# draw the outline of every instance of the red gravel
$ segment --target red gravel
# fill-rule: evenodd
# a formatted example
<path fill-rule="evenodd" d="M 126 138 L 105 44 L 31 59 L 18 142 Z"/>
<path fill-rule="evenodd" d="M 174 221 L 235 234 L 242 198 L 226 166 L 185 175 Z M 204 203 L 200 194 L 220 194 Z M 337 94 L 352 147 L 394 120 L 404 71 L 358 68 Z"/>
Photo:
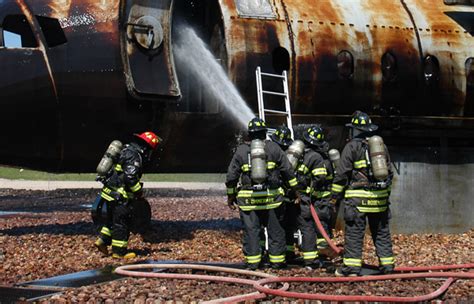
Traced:
<path fill-rule="evenodd" d="M 0 285 L 7 285 L 81 271 L 101 268 L 107 265 L 120 263 L 108 257 L 103 257 L 92 245 L 96 237 L 95 228 L 91 220 L 89 211 L 80 205 L 92 203 L 96 194 L 96 190 L 60 190 L 51 192 L 0 190 L 0 211 L 28 211 L 17 215 L 0 216 L 0 256 Z M 145 236 L 132 235 L 129 247 L 142 254 L 132 262 L 143 260 L 176 260 L 210 262 L 242 262 L 240 223 L 237 212 L 227 208 L 224 196 L 210 194 L 205 196 L 196 193 L 159 190 L 147 192 L 153 215 L 153 230 Z M 155 300 L 195 302 L 253 292 L 252 287 L 229 284 L 189 281 L 128 278 L 95 286 L 88 286 L 70 290 L 46 300 L 57 302 L 154 303 Z M 393 235 L 397 266 L 423 266 L 428 265 L 474 263 L 474 229 L 462 234 L 451 235 L 439 234 Z M 292 284 L 290 291 L 338 294 L 408 296 L 419 295 L 435 291 L 443 281 L 414 280 L 342 284 Z M 458 280 L 441 299 L 450 302 L 474 302 L 474 281 Z M 264 270 L 282 276 L 328 276 L 323 271 L 294 268 L 280 271 Z M 370 238 L 366 238 L 364 262 L 376 265 L 377 261 Z M 342 243 L 342 233 L 338 232 L 337 241 Z M 286 301 L 277 298 L 272 301 Z"/>

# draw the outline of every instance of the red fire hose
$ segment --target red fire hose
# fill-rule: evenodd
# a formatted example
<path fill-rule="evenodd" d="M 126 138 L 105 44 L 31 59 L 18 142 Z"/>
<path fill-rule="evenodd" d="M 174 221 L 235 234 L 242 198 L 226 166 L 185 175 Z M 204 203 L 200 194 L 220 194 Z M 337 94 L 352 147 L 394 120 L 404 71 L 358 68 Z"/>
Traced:
<path fill-rule="evenodd" d="M 282 277 L 268 278 L 257 281 L 253 286 L 259 291 L 266 294 L 289 298 L 329 301 L 353 301 L 386 302 L 416 302 L 432 300 L 438 297 L 446 291 L 449 287 L 457 278 L 470 279 L 474 279 L 474 272 L 429 272 L 423 273 L 398 274 L 357 277 L 340 277 L 342 278 L 332 277 L 325 278 L 319 277 Z M 292 292 L 280 290 L 275 290 L 265 286 L 263 284 L 289 282 L 323 283 L 346 282 L 358 282 L 384 280 L 405 279 L 432 278 L 439 277 L 448 278 L 440 288 L 429 294 L 420 296 L 408 297 L 384 296 L 373 296 L 341 295 L 313 294 L 306 293 Z M 463 268 L 474 269 L 474 264 L 465 264 Z M 455 269 L 460 265 L 453 265 Z M 449 266 L 444 266 L 448 268 Z"/>
<path fill-rule="evenodd" d="M 233 274 L 270 278 L 274 277 L 274 275 L 263 273 L 261 272 L 236 269 L 225 267 L 214 266 L 194 264 L 139 264 L 135 265 L 127 265 L 121 266 L 115 269 L 115 273 L 122 275 L 128 276 L 152 278 L 183 279 L 189 279 L 209 281 L 233 283 L 253 286 L 255 282 L 254 280 L 242 279 L 230 277 L 214 276 L 208 275 L 186 274 L 159 273 L 153 272 L 131 271 L 132 269 L 136 270 L 151 269 L 188 269 L 209 271 L 216 272 L 223 272 Z M 233 303 L 251 300 L 263 299 L 268 296 L 257 291 L 252 293 L 223 298 L 207 302 L 208 303 Z M 288 284 L 284 284 L 281 290 L 286 290 L 289 286 Z"/>
<path fill-rule="evenodd" d="M 429 272 L 358 277 L 344 277 L 340 278 L 334 277 L 278 277 L 268 274 L 259 272 L 204 265 L 188 264 L 140 264 L 136 265 L 127 265 L 118 267 L 115 271 L 118 274 L 130 276 L 154 278 L 183 279 L 191 279 L 252 285 L 258 292 L 217 299 L 206 303 L 233 303 L 251 300 L 263 299 L 268 295 L 272 295 L 289 298 L 329 301 L 358 301 L 391 302 L 415 302 L 432 300 L 443 294 L 456 279 L 474 279 L 474 272 Z M 379 296 L 339 295 L 315 294 L 292 292 L 287 291 L 289 282 L 321 283 L 348 282 L 359 282 L 383 280 L 408 279 L 419 279 L 422 278 L 448 278 L 439 289 L 429 294 L 411 297 Z M 236 274 L 263 277 L 264 279 L 257 281 L 252 280 L 218 276 L 190 274 L 155 273 L 138 271 L 130 271 L 133 269 L 195 269 L 209 271 L 214 271 Z M 460 265 L 450 265 L 427 267 L 401 267 L 396 269 L 396 271 L 424 271 L 438 269 L 474 269 L 474 264 L 464 264 Z M 269 288 L 264 284 L 277 283 L 282 283 L 285 282 L 282 288 L 278 289 Z"/>
<path fill-rule="evenodd" d="M 456 265 L 443 265 L 420 267 L 396 267 L 395 272 L 416 272 L 414 273 L 400 273 L 396 274 L 356 277 L 278 277 L 265 273 L 214 266 L 190 264 L 150 264 L 128 265 L 118 267 L 115 272 L 122 275 L 153 278 L 187 279 L 191 279 L 252 285 L 258 292 L 218 299 L 206 303 L 233 303 L 267 298 L 267 295 L 271 295 L 289 298 L 328 301 L 356 301 L 391 302 L 413 302 L 428 301 L 436 298 L 443 294 L 456 279 L 474 279 L 474 274 L 472 270 L 468 272 L 425 272 L 432 271 L 463 269 L 474 269 L 474 263 Z M 288 282 L 322 283 L 361 282 L 383 280 L 408 279 L 420 279 L 423 278 L 448 278 L 441 287 L 431 293 L 425 295 L 410 297 L 384 296 L 346 295 L 336 295 L 301 293 L 288 291 Z M 196 269 L 208 271 L 214 271 L 244 275 L 264 277 L 258 281 L 246 279 L 207 275 L 185 274 L 156 273 L 136 271 L 130 269 L 151 269 Z M 331 248 L 336 254 L 340 254 L 343 249 L 336 246 L 326 233 L 312 204 L 310 208 L 317 227 Z M 281 289 L 271 289 L 266 284 L 285 283 Z"/>
<path fill-rule="evenodd" d="M 335 245 L 334 243 L 327 234 L 324 228 L 321 223 L 313 205 L 314 204 L 310 204 L 310 210 L 317 227 L 319 231 L 327 242 L 330 247 L 334 252 L 336 255 L 340 255 L 342 253 L 343 249 Z"/>

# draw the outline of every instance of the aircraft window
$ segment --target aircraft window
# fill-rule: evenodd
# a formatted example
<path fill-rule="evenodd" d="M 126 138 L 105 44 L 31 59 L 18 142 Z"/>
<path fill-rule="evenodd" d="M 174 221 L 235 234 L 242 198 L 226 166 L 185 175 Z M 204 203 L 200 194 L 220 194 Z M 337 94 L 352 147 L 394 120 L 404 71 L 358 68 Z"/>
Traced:
<path fill-rule="evenodd" d="M 467 85 L 470 87 L 474 87 L 474 58 L 469 58 L 466 62 L 466 69 Z"/>
<path fill-rule="evenodd" d="M 288 71 L 290 67 L 290 55 L 289 53 L 285 48 L 281 47 L 277 47 L 272 53 L 272 64 L 274 69 L 276 73 L 281 74 L 284 70 Z"/>
<path fill-rule="evenodd" d="M 440 68 L 438 59 L 435 56 L 429 55 L 425 57 L 424 62 L 424 75 L 425 81 L 427 85 L 431 85 L 435 83 L 439 80 L 440 72 Z"/>
<path fill-rule="evenodd" d="M 46 40 L 46 42 L 49 47 L 54 47 L 66 43 L 67 41 L 66 37 L 58 19 L 40 16 L 36 16 L 37 19 Z"/>
<path fill-rule="evenodd" d="M 397 61 L 394 55 L 392 55 L 389 51 L 382 56 L 382 72 L 383 80 L 387 82 L 390 82 L 395 80 L 397 76 Z"/>
<path fill-rule="evenodd" d="M 21 36 L 17 34 L 8 31 L 4 31 L 2 32 L 3 36 L 3 42 L 4 40 L 3 46 L 5 46 L 7 48 L 20 48 L 22 47 L 21 40 Z"/>
<path fill-rule="evenodd" d="M 265 19 L 269 18 L 273 19 L 277 16 L 274 14 L 272 6 L 269 0 L 234 0 L 240 17 L 257 18 L 265 18 Z"/>
<path fill-rule="evenodd" d="M 340 79 L 344 79 L 347 80 L 352 78 L 353 77 L 354 69 L 354 59 L 352 55 L 349 51 L 342 51 L 338 54 L 337 59 L 338 74 Z"/>
<path fill-rule="evenodd" d="M 5 48 L 26 48 L 37 47 L 37 43 L 35 37 L 27 20 L 24 15 L 7 15 L 4 19 L 2 25 L 3 29 L 4 43 Z"/>
<path fill-rule="evenodd" d="M 463 5 L 474 6 L 474 0 L 444 0 L 444 4 L 449 5 Z"/>

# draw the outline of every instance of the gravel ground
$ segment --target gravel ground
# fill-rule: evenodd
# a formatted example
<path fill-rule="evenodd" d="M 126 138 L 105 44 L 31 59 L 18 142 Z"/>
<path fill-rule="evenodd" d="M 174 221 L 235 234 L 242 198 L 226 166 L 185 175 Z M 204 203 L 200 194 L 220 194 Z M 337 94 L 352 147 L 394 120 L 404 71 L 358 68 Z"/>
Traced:
<path fill-rule="evenodd" d="M 0 256 L 0 285 L 12 286 L 17 283 L 86 270 L 97 269 L 111 264 L 116 265 L 121 262 L 101 255 L 92 245 L 96 237 L 95 228 L 91 220 L 89 210 L 82 205 L 92 204 L 98 190 L 76 190 L 38 191 L 4 190 L 0 192 L 0 211 L 19 211 L 26 212 L 0 216 Z M 144 236 L 136 234 L 131 236 L 130 247 L 140 254 L 131 264 L 143 260 L 181 260 L 191 262 L 219 262 L 238 263 L 242 261 L 240 224 L 237 211 L 229 210 L 225 203 L 225 197 L 211 192 L 190 191 L 182 192 L 161 189 L 147 192 L 153 215 L 152 230 Z M 81 302 L 130 303 L 153 303 L 157 301 L 172 301 L 195 302 L 253 292 L 253 288 L 241 285 L 192 281 L 133 278 L 132 277 L 95 286 L 87 286 L 70 290 L 45 300 L 46 302 L 69 303 Z M 463 234 L 451 235 L 437 234 L 393 235 L 394 247 L 398 266 L 417 266 L 470 263 L 474 263 L 474 229 Z M 413 280 L 342 284 L 292 284 L 290 291 L 326 293 L 344 295 L 365 295 L 412 296 L 432 292 L 443 283 L 438 280 Z M 474 281 L 459 280 L 439 299 L 450 302 L 474 302 Z M 262 271 L 282 276 L 331 276 L 322 270 L 309 270 L 297 268 L 276 271 L 267 269 Z M 377 261 L 370 238 L 365 239 L 364 262 L 375 265 Z M 336 242 L 342 243 L 342 235 L 339 231 L 336 235 Z M 289 299 L 269 298 L 273 302 L 285 302 Z"/>

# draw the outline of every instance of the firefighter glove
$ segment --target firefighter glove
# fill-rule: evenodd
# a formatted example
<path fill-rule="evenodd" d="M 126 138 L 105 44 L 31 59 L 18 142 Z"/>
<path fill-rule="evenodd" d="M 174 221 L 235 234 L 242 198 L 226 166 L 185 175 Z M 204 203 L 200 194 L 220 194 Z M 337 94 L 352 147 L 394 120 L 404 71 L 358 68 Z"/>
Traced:
<path fill-rule="evenodd" d="M 229 208 L 233 210 L 237 209 L 236 208 L 237 203 L 237 199 L 235 195 L 228 195 L 227 202 Z"/>
<path fill-rule="evenodd" d="M 331 196 L 329 202 L 334 206 L 339 202 L 341 198 L 341 194 L 337 193 L 333 193 L 335 192 L 331 193 Z"/>
<path fill-rule="evenodd" d="M 116 191 L 112 191 L 110 194 L 110 196 L 112 196 L 116 202 L 120 204 L 124 204 L 127 203 L 127 198 L 124 197 L 120 192 Z"/>
<path fill-rule="evenodd" d="M 302 204 L 300 203 L 304 203 L 304 201 L 303 201 L 301 193 L 299 191 L 295 191 L 295 199 L 294 203 L 297 205 Z"/>

